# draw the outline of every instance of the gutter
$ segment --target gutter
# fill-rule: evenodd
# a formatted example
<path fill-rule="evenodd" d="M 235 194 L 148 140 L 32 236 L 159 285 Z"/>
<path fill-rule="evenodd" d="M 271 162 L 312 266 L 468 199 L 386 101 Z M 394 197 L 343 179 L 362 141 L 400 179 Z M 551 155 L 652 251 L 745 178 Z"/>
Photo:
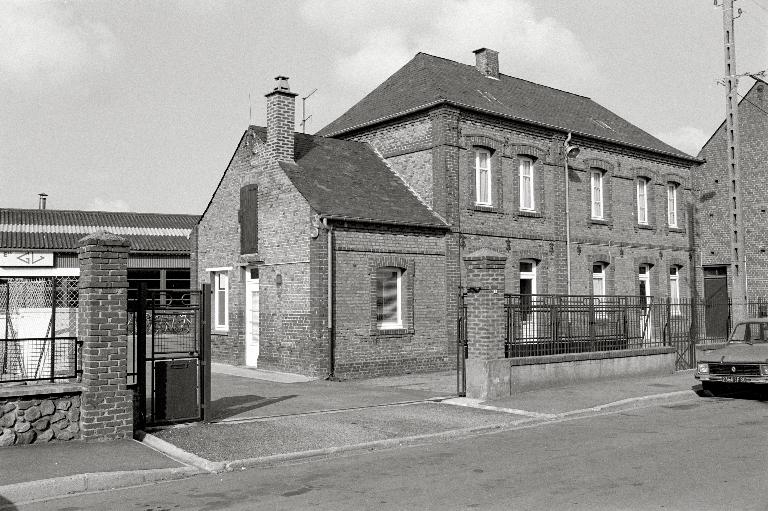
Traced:
<path fill-rule="evenodd" d="M 416 222 L 397 221 L 387 220 L 383 220 L 361 217 L 348 216 L 344 215 L 322 214 L 321 216 L 324 220 L 327 219 L 340 221 L 344 221 L 379 224 L 384 225 L 402 226 L 426 228 L 432 229 L 449 230 L 450 226 L 446 224 L 431 224 Z"/>

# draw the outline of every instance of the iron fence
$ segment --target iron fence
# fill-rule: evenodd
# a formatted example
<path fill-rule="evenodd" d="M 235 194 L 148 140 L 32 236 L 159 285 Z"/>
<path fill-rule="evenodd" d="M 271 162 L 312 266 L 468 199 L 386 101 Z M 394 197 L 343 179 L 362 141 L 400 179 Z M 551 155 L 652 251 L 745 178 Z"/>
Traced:
<path fill-rule="evenodd" d="M 78 294 L 78 277 L 0 278 L 0 382 L 54 381 L 77 378 L 80 372 L 80 343 L 77 338 Z"/>
<path fill-rule="evenodd" d="M 505 353 L 507 357 L 518 357 L 642 348 L 663 345 L 662 340 L 653 327 L 653 310 L 651 297 L 637 296 L 524 295 L 505 295 L 506 331 Z"/>

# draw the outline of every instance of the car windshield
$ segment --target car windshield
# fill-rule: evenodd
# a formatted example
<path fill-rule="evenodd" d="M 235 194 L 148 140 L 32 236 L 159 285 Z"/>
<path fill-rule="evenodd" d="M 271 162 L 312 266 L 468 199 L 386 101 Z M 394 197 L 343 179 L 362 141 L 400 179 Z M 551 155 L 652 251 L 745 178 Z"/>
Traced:
<path fill-rule="evenodd" d="M 768 342 L 768 323 L 747 322 L 749 323 L 741 323 L 736 326 L 731 337 L 730 342 L 761 343 Z"/>

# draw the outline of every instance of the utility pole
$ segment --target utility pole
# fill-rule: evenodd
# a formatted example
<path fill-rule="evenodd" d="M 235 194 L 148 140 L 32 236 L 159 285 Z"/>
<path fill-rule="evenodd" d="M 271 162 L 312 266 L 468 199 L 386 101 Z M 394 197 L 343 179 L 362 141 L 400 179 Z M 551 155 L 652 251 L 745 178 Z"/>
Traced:
<path fill-rule="evenodd" d="M 730 180 L 729 189 L 731 198 L 729 202 L 731 209 L 730 222 L 732 229 L 731 244 L 731 265 L 733 309 L 734 320 L 746 319 L 747 311 L 747 304 L 746 255 L 744 239 L 744 226 L 742 204 L 743 196 L 741 186 L 738 103 L 737 90 L 739 77 L 736 72 L 734 21 L 734 0 L 722 0 L 724 37 L 725 76 L 726 98 L 726 123 L 727 157 Z"/>

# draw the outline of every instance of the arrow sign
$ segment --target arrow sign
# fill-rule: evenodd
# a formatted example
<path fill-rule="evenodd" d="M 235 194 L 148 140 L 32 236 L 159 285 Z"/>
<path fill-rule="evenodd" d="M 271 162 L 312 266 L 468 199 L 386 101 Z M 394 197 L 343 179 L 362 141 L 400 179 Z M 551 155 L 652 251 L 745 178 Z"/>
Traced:
<path fill-rule="evenodd" d="M 38 252 L 28 251 L 20 252 L 0 251 L 0 267 L 53 267 L 53 252 Z"/>

